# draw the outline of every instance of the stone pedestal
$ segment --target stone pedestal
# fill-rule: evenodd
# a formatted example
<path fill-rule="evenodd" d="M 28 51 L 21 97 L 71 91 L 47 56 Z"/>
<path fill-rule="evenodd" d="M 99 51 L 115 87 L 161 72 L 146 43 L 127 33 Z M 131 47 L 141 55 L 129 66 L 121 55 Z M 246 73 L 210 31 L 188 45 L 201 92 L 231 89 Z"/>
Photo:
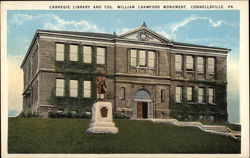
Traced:
<path fill-rule="evenodd" d="M 114 122 L 113 124 L 112 108 L 112 104 L 109 102 L 104 102 L 98 101 L 100 102 L 95 103 L 92 108 L 92 116 L 91 125 L 90 123 L 88 130 L 87 128 L 87 132 L 94 133 L 112 133 L 114 134 L 118 132 L 118 128 L 116 128 Z"/>

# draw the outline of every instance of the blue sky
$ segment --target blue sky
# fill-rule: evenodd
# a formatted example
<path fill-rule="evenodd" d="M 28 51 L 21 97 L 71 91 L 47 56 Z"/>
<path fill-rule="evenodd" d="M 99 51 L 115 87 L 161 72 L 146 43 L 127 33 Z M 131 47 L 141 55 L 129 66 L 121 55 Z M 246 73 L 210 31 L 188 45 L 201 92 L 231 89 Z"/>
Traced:
<path fill-rule="evenodd" d="M 58 30 L 77 31 L 115 33 L 119 34 L 137 27 L 144 21 L 150 29 L 168 38 L 178 42 L 182 42 L 227 48 L 231 49 L 228 62 L 228 78 L 229 82 L 228 93 L 228 104 L 229 119 L 233 122 L 239 122 L 239 92 L 238 78 L 234 76 L 238 76 L 239 44 L 239 11 L 235 10 L 211 11 L 187 11 L 169 10 L 165 11 L 157 10 L 131 11 L 133 10 L 119 11 L 83 11 L 79 10 L 75 11 L 59 11 L 43 10 L 39 11 L 27 10 L 15 10 L 11 11 L 8 11 L 8 49 L 8 61 L 15 62 L 17 67 L 26 52 L 34 34 L 37 29 Z M 15 109 L 14 106 L 9 105 L 9 110 Z"/>

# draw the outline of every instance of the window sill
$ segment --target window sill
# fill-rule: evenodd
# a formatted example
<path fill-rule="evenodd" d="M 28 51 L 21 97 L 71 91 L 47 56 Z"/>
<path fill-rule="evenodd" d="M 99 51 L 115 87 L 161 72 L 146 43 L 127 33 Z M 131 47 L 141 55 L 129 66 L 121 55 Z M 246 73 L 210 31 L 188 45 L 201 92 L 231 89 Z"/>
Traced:
<path fill-rule="evenodd" d="M 176 69 L 176 73 L 183 73 L 183 71 L 182 70 L 178 70 L 178 72 Z"/>
<path fill-rule="evenodd" d="M 216 105 L 216 103 L 209 103 L 208 101 L 208 104 L 212 105 Z"/>
<path fill-rule="evenodd" d="M 204 75 L 204 72 L 197 72 L 198 75 Z"/>
<path fill-rule="evenodd" d="M 155 68 L 154 67 L 140 66 L 131 66 L 131 68 L 144 69 L 149 69 L 154 70 Z"/>
<path fill-rule="evenodd" d="M 216 74 L 214 73 L 208 73 L 208 75 L 212 75 L 211 76 Z"/>
<path fill-rule="evenodd" d="M 91 99 L 91 97 L 82 97 L 85 99 Z"/>
<path fill-rule="evenodd" d="M 106 64 L 96 64 L 97 67 L 106 67 Z"/>
<path fill-rule="evenodd" d="M 66 96 L 54 96 L 57 98 L 64 98 Z"/>

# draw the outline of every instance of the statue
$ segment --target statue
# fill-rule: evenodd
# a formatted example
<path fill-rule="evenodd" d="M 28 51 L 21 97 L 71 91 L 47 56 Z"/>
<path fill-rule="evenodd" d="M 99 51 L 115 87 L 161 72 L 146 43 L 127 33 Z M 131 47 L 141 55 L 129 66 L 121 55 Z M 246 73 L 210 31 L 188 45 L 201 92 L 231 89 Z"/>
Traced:
<path fill-rule="evenodd" d="M 107 94 L 107 89 L 106 78 L 101 76 L 100 76 L 96 78 L 97 95 L 97 99 L 100 100 L 102 100 L 106 98 Z"/>
<path fill-rule="evenodd" d="M 118 133 L 118 129 L 115 125 L 113 121 L 113 116 L 112 103 L 110 102 L 104 101 L 107 95 L 107 89 L 106 78 L 101 76 L 96 78 L 97 96 L 97 101 L 93 104 L 92 111 L 92 117 L 91 122 L 88 129 L 87 128 L 87 132 L 94 133 L 99 133 L 114 134 Z"/>

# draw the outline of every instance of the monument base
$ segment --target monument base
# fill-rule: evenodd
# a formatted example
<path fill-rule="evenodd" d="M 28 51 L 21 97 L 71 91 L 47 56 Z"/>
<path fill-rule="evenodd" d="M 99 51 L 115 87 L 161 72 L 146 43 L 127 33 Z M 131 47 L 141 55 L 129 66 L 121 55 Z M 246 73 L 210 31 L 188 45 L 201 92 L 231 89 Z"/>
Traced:
<path fill-rule="evenodd" d="M 112 104 L 109 102 L 98 102 L 94 104 L 92 108 L 92 121 L 87 130 L 87 132 L 94 133 L 102 133 L 106 134 L 110 133 L 113 134 L 118 133 L 118 129 L 113 122 L 112 109 Z"/>

